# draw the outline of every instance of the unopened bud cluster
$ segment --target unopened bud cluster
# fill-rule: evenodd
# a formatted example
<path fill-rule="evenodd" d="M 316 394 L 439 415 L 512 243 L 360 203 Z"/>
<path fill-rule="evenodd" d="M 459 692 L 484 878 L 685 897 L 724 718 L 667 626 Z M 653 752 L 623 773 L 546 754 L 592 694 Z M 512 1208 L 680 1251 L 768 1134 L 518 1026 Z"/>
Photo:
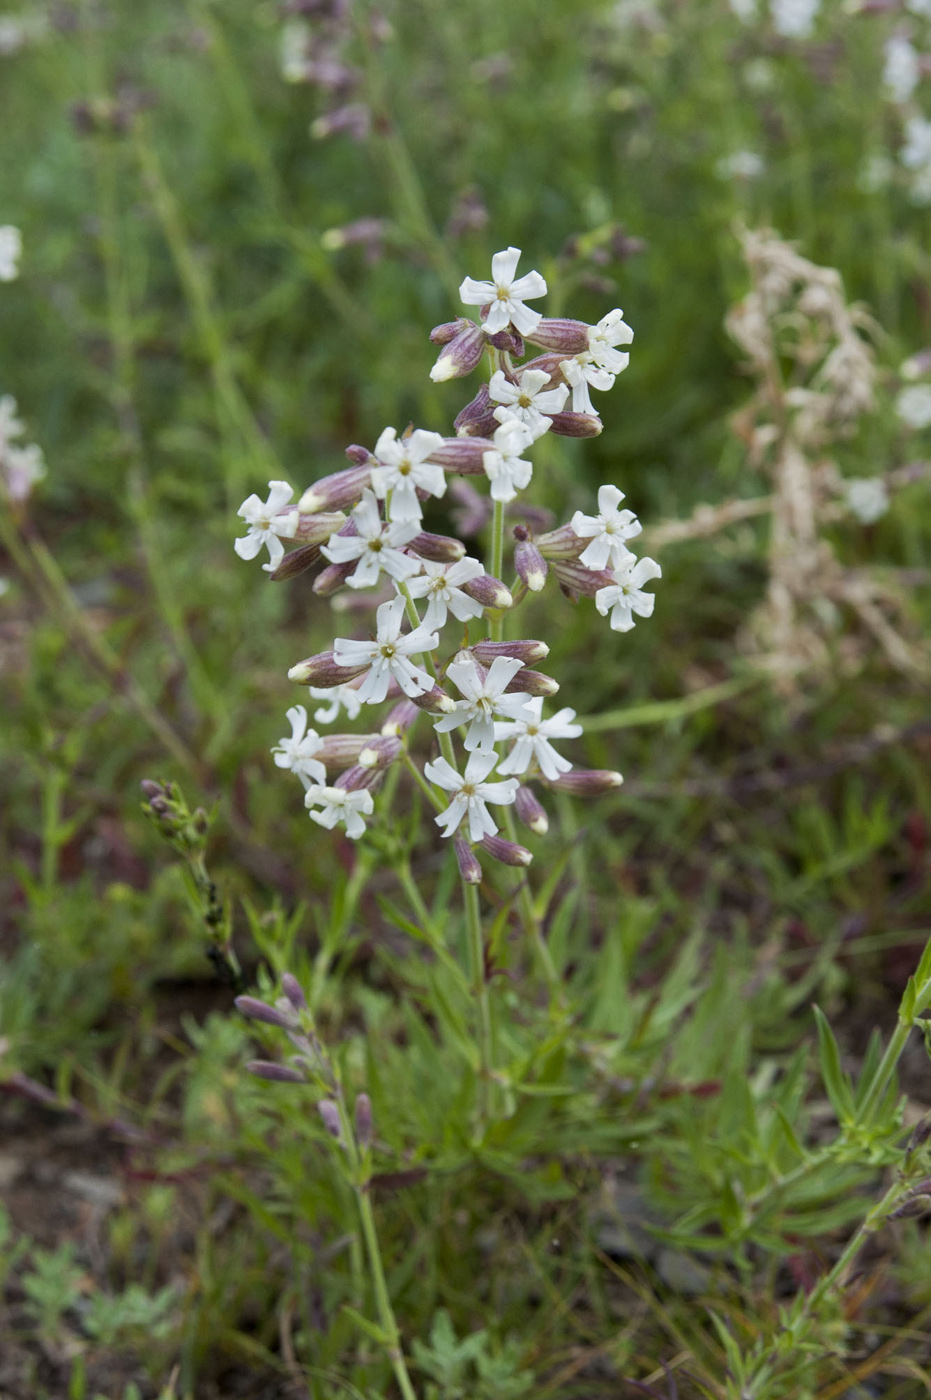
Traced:
<path fill-rule="evenodd" d="M 527 594 L 541 592 L 551 574 L 566 596 L 590 596 L 615 631 L 626 631 L 653 611 L 654 598 L 643 586 L 661 575 L 658 564 L 628 549 L 642 527 L 613 484 L 599 488 L 596 514 L 577 513 L 558 528 L 534 534 L 540 515 L 520 499 L 533 480 L 531 449 L 546 432 L 590 437 L 602 431 L 590 390 L 607 391 L 627 366 L 633 333 L 615 309 L 596 324 L 545 318 L 525 304 L 546 294 L 546 282 L 536 271 L 517 278 L 518 248 L 494 256 L 491 281 L 464 280 L 459 292 L 465 305 L 481 308 L 478 322 L 463 317 L 434 329 L 430 339 L 442 348 L 430 375 L 436 382 L 463 377 L 488 359 L 491 377 L 458 415 L 451 437 L 411 426 L 401 433 L 387 426 L 371 449 L 355 444 L 347 448 L 348 468 L 318 479 L 296 500 L 288 482 L 271 481 L 267 501 L 251 495 L 239 511 L 249 531 L 234 544 L 240 557 L 251 560 L 267 547 L 266 571 L 276 581 L 314 570 L 313 591 L 322 597 L 371 595 L 375 628 L 363 636 L 337 637 L 330 648 L 293 665 L 288 674 L 319 703 L 312 720 L 322 726 L 389 702 L 389 714 L 357 734 L 320 735 L 300 703 L 287 711 L 292 732 L 273 748 L 275 763 L 301 779 L 310 818 L 326 828 L 342 825 L 351 839 L 363 835 L 385 773 L 397 762 L 418 762 L 409 747 L 412 728 L 427 714 L 440 752 L 422 765 L 443 836 L 453 840 L 461 873 L 471 883 L 482 879 L 476 851 L 510 866 L 528 865 L 532 852 L 500 835 L 490 807 L 513 804 L 519 821 L 534 835 L 545 833 L 548 819 L 533 786 L 540 784 L 583 795 L 603 792 L 622 781 L 616 772 L 578 772 L 552 742 L 577 738 L 582 731 L 571 708 L 544 718 L 543 705 L 560 687 L 541 667 L 550 651 L 544 640 L 502 640 L 504 616 Z M 487 565 L 468 554 L 460 539 L 424 530 L 424 507 L 443 496 L 455 476 L 488 482 L 487 511 L 469 486 L 470 512 L 492 535 Z M 505 511 L 524 519 L 513 527 L 512 582 L 503 580 Z M 521 363 L 529 344 L 541 353 Z"/>

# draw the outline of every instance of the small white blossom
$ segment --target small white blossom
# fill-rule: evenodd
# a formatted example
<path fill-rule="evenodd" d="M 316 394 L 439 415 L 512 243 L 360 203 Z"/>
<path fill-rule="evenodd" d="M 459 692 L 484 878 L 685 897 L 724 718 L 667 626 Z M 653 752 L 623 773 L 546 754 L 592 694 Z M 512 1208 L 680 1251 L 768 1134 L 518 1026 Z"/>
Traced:
<path fill-rule="evenodd" d="M 402 636 L 401 629 L 406 601 L 399 595 L 392 601 L 382 604 L 376 611 L 376 638 L 365 641 L 338 639 L 334 642 L 334 661 L 336 665 L 354 668 L 364 664 L 370 668 L 357 692 L 360 703 L 379 703 L 386 698 L 390 678 L 394 677 L 402 691 L 411 698 L 430 691 L 434 683 L 430 675 L 411 661 L 412 656 L 433 651 L 439 644 L 439 636 L 423 625 Z"/>
<path fill-rule="evenodd" d="M 7 445 L 5 450 L 0 456 L 0 480 L 2 480 L 4 492 L 11 501 L 20 502 L 25 501 L 31 493 L 34 485 L 45 477 L 47 472 L 41 448 L 34 443 L 21 446 Z"/>
<path fill-rule="evenodd" d="M 503 330 L 511 323 L 523 336 L 532 334 L 542 318 L 540 314 L 525 306 L 523 302 L 546 295 L 547 285 L 543 277 L 535 270 L 515 280 L 514 276 L 521 253 L 520 249 L 511 247 L 492 256 L 492 281 L 479 281 L 466 277 L 458 290 L 463 304 L 480 306 L 491 303 L 483 328 L 490 336 Z"/>
<path fill-rule="evenodd" d="M 571 770 L 572 764 L 555 750 L 550 743 L 550 739 L 575 738 L 582 734 L 582 726 L 574 722 L 576 711 L 566 707 L 547 720 L 542 720 L 543 697 L 529 697 L 527 703 L 528 717 L 508 722 L 496 723 L 494 727 L 495 741 L 499 742 L 513 737 L 516 741 L 507 756 L 497 767 L 501 774 L 523 775 L 534 761 L 545 778 L 552 780 Z"/>
<path fill-rule="evenodd" d="M 22 237 L 19 229 L 11 225 L 0 226 L 0 281 L 7 282 L 15 280 L 19 272 L 18 265 L 22 250 Z"/>
<path fill-rule="evenodd" d="M 566 381 L 572 389 L 572 411 L 577 413 L 598 414 L 590 399 L 590 387 L 603 391 L 611 390 L 617 376 L 596 364 L 592 352 L 582 352 L 571 359 L 560 362 L 560 369 Z"/>
<path fill-rule="evenodd" d="M 264 544 L 268 547 L 269 563 L 262 566 L 266 571 L 273 572 L 286 552 L 279 537 L 292 538 L 297 526 L 297 511 L 293 510 L 280 514 L 289 503 L 293 495 L 293 489 L 286 481 L 270 481 L 268 500 L 263 503 L 255 493 L 247 498 L 237 513 L 249 526 L 248 534 L 234 540 L 234 549 L 240 558 L 250 560 L 256 557 Z"/>
<path fill-rule="evenodd" d="M 730 9 L 741 21 L 748 24 L 753 22 L 757 17 L 757 6 L 758 0 L 729 0 Z"/>
<path fill-rule="evenodd" d="M 374 587 L 382 570 L 396 580 L 407 579 L 419 571 L 421 561 L 402 552 L 402 547 L 420 533 L 419 521 L 398 520 L 382 522 L 374 491 L 364 489 L 360 503 L 350 513 L 357 532 L 353 535 L 335 534 L 320 552 L 333 563 L 346 563 L 358 558 L 357 568 L 345 581 L 353 588 Z"/>
<path fill-rule="evenodd" d="M 931 384 L 912 384 L 902 389 L 896 400 L 896 411 L 900 419 L 913 430 L 920 431 L 931 425 Z"/>
<path fill-rule="evenodd" d="M 917 51 L 907 38 L 901 35 L 892 35 L 884 45 L 884 58 L 883 83 L 889 95 L 894 102 L 904 104 L 910 99 L 920 79 L 921 73 L 920 57 Z"/>
<path fill-rule="evenodd" d="M 515 499 L 518 489 L 525 489 L 532 477 L 532 464 L 521 457 L 521 453 L 532 444 L 533 439 L 526 427 L 514 418 L 501 424 L 494 434 L 494 448 L 484 452 L 482 460 L 485 473 L 490 482 L 490 494 L 494 500 L 507 503 Z"/>
<path fill-rule="evenodd" d="M 821 0 L 770 0 L 770 8 L 773 25 L 777 32 L 785 37 L 805 39 L 810 36 L 814 27 L 814 23 L 820 9 Z"/>
<path fill-rule="evenodd" d="M 371 469 L 371 484 L 376 496 L 382 500 L 391 492 L 390 515 L 391 521 L 418 522 L 422 519 L 422 507 L 416 492 L 417 487 L 439 498 L 446 491 L 446 475 L 441 465 L 429 461 L 431 453 L 445 445 L 441 434 L 419 429 L 406 438 L 397 439 L 395 428 L 386 428 L 379 438 L 374 453 L 379 465 Z"/>
<path fill-rule="evenodd" d="M 371 815 L 374 805 L 371 792 L 365 788 L 349 791 L 342 788 L 322 785 L 309 788 L 304 797 L 311 819 L 327 829 L 332 829 L 340 822 L 344 823 L 347 836 L 355 841 L 365 832 L 365 816 Z M 319 811 L 310 810 L 315 806 L 321 806 L 323 810 Z"/>
<path fill-rule="evenodd" d="M 642 591 L 642 585 L 649 580 L 661 577 L 661 567 L 648 556 L 638 560 L 630 553 L 613 571 L 614 584 L 598 590 L 594 598 L 598 612 L 604 616 L 610 612 L 611 629 L 624 632 L 634 627 L 633 614 L 645 618 L 652 616 L 655 604 L 655 596 Z"/>
<path fill-rule="evenodd" d="M 850 479 L 846 484 L 845 495 L 847 507 L 863 524 L 872 524 L 885 514 L 889 506 L 889 495 L 883 478 L 873 478 Z"/>
<path fill-rule="evenodd" d="M 434 630 L 445 626 L 448 612 L 452 612 L 456 619 L 463 622 L 483 615 L 483 605 L 462 591 L 461 585 L 485 574 L 484 566 L 478 561 L 468 557 L 451 564 L 424 560 L 422 573 L 408 582 L 408 590 L 413 598 L 428 598 L 428 604 L 421 625 Z"/>
<path fill-rule="evenodd" d="M 4 577 L 0 577 L 0 598 L 6 595 L 10 588 L 10 580 Z"/>
<path fill-rule="evenodd" d="M 543 387 L 549 383 L 550 376 L 543 370 L 525 369 L 519 376 L 517 383 L 511 382 L 501 370 L 496 371 L 488 385 L 489 397 L 501 406 L 494 410 L 494 416 L 501 425 L 509 421 L 519 421 L 535 439 L 543 435 L 550 427 L 549 415 L 561 412 L 569 393 L 568 387 L 562 384 L 548 390 Z"/>
<path fill-rule="evenodd" d="M 623 312 L 619 309 L 614 309 L 608 313 L 595 325 L 589 327 L 588 332 L 589 351 L 596 366 L 616 376 L 628 367 L 630 357 L 628 353 L 619 351 L 614 347 L 632 344 L 634 336 L 634 330 L 623 321 Z"/>
<path fill-rule="evenodd" d="M 931 203 L 931 122 L 921 117 L 913 116 L 908 119 L 905 125 L 906 142 L 900 151 L 900 158 L 904 166 L 913 172 L 910 194 L 911 201 L 919 206 Z"/>
<path fill-rule="evenodd" d="M 762 158 L 758 153 L 747 150 L 741 150 L 719 159 L 715 164 L 715 173 L 718 178 L 726 181 L 733 180 L 748 180 L 757 178 L 764 174 L 765 164 Z"/>
<path fill-rule="evenodd" d="M 498 829 L 485 804 L 508 805 L 514 803 L 519 785 L 516 778 L 509 778 L 503 782 L 489 783 L 484 781 L 495 767 L 497 756 L 493 751 L 489 753 L 471 753 L 464 774 L 460 775 L 444 758 L 425 764 L 424 771 L 426 778 L 443 789 L 455 794 L 447 809 L 435 818 L 436 824 L 441 827 L 443 836 L 449 838 L 455 833 L 464 818 L 468 816 L 469 839 L 474 842 L 486 835 L 495 835 Z"/>
<path fill-rule="evenodd" d="M 5 450 L 10 441 L 22 435 L 25 430 L 23 422 L 16 416 L 17 406 L 16 400 L 10 395 L 3 395 L 0 399 L 0 455 Z"/>
<path fill-rule="evenodd" d="M 591 542 L 579 557 L 583 566 L 594 571 L 604 570 L 610 565 L 617 568 L 629 553 L 625 541 L 640 534 L 642 527 L 634 513 L 628 510 L 617 510 L 625 494 L 612 485 L 602 485 L 598 492 L 599 515 L 592 517 L 576 511 L 571 520 L 571 528 L 580 538 L 590 538 Z"/>
<path fill-rule="evenodd" d="M 282 738 L 272 750 L 276 767 L 289 770 L 298 776 L 306 789 L 313 783 L 326 783 L 326 766 L 313 756 L 322 746 L 323 740 L 313 729 L 307 730 L 307 710 L 300 704 L 288 709 L 286 713 L 292 728 L 292 736 Z"/>
<path fill-rule="evenodd" d="M 347 720 L 351 721 L 358 717 L 362 707 L 357 688 L 350 684 L 345 684 L 332 687 L 308 687 L 308 693 L 311 698 L 328 702 L 314 711 L 313 717 L 316 722 L 322 724 L 329 724 L 335 721 L 344 709 L 346 714 Z"/>
<path fill-rule="evenodd" d="M 455 710 L 436 721 L 434 727 L 439 732 L 447 732 L 466 724 L 470 725 L 463 742 L 467 751 L 492 749 L 495 739 L 494 716 L 517 720 L 530 715 L 527 695 L 519 693 L 503 694 L 513 678 L 524 664 L 516 658 L 497 656 L 484 676 L 473 658 L 454 661 L 447 668 L 446 676 L 452 680 L 465 698 L 455 702 Z"/>

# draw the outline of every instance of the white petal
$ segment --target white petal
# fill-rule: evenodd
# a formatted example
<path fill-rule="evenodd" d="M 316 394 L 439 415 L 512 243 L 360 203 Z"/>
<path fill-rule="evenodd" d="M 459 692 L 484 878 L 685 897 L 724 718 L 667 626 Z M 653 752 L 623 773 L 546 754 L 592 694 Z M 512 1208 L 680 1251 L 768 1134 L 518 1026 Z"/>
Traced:
<path fill-rule="evenodd" d="M 234 549 L 238 556 L 245 560 L 250 560 L 256 557 L 262 548 L 264 541 L 262 532 L 251 531 L 247 535 L 234 540 Z"/>
<path fill-rule="evenodd" d="M 462 281 L 459 290 L 459 295 L 462 302 L 467 305 L 482 305 L 495 299 L 497 290 L 493 283 L 485 281 L 477 281 L 468 277 Z"/>
<path fill-rule="evenodd" d="M 512 300 L 509 304 L 510 308 L 510 321 L 517 330 L 524 336 L 530 336 L 537 328 L 542 318 L 541 313 L 534 311 L 527 307 L 521 302 Z"/>
<path fill-rule="evenodd" d="M 492 257 L 492 278 L 497 288 L 511 285 L 521 254 L 521 250 L 510 245 L 507 250 L 498 252 Z"/>

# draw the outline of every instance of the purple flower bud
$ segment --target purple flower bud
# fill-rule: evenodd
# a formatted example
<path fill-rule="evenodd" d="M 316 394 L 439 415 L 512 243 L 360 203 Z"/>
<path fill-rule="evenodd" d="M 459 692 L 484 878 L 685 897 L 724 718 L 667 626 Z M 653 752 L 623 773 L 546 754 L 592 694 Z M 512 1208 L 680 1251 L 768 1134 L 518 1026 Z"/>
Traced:
<path fill-rule="evenodd" d="M 593 596 L 602 588 L 614 585 L 615 581 L 612 573 L 587 569 L 577 561 L 556 559 L 552 561 L 553 571 L 563 591 L 569 596 Z"/>
<path fill-rule="evenodd" d="M 531 852 L 524 847 L 518 844 L 497 836 L 485 835 L 480 843 L 492 859 L 509 866 L 516 867 L 527 867 L 532 861 L 533 857 Z"/>
<path fill-rule="evenodd" d="M 412 703 L 418 708 L 431 712 L 450 713 L 456 708 L 455 701 L 444 691 L 438 685 L 434 685 L 431 690 L 421 695 L 412 698 Z"/>
<path fill-rule="evenodd" d="M 235 998 L 234 1004 L 240 1012 L 245 1017 L 266 1023 L 284 1029 L 291 1029 L 295 1023 L 294 1018 L 286 1013 L 271 1006 L 254 997 L 245 995 Z"/>
<path fill-rule="evenodd" d="M 548 566 L 540 550 L 534 542 L 528 538 L 517 542 L 514 553 L 514 561 L 515 571 L 530 591 L 535 592 L 541 591 L 545 586 L 548 570 Z"/>
<path fill-rule="evenodd" d="M 525 351 L 524 340 L 520 333 L 512 327 L 503 330 L 493 335 L 488 337 L 490 344 L 499 350 L 507 352 L 519 359 L 523 358 Z"/>
<path fill-rule="evenodd" d="M 526 665 L 546 659 L 550 649 L 544 641 L 530 639 L 520 639 L 506 642 L 477 642 L 469 648 L 471 654 L 481 665 L 490 667 L 497 655 L 520 659 Z"/>
<path fill-rule="evenodd" d="M 281 985 L 283 993 L 297 1011 L 305 1011 L 309 1008 L 305 995 L 296 978 L 292 973 L 284 972 L 281 978 Z"/>
<path fill-rule="evenodd" d="M 521 367 L 522 374 L 529 369 L 544 371 L 549 377 L 548 388 L 564 382 L 560 366 L 561 362 L 566 358 L 564 354 L 554 353 L 546 353 L 526 362 Z"/>
<path fill-rule="evenodd" d="M 377 737 L 364 734 L 331 734 L 324 737 L 322 744 L 314 753 L 314 757 L 331 769 L 341 769 L 358 762 L 361 751 Z"/>
<path fill-rule="evenodd" d="M 342 1142 L 342 1125 L 338 1105 L 331 1099 L 322 1099 L 317 1104 L 317 1109 L 325 1129 L 337 1142 Z"/>
<path fill-rule="evenodd" d="M 430 461 L 443 466 L 446 470 L 465 475 L 484 475 L 483 454 L 495 446 L 492 440 L 480 437 L 457 437 L 445 439 L 442 447 L 436 449 L 431 453 Z M 493 427 L 500 426 L 492 419 Z"/>
<path fill-rule="evenodd" d="M 342 226 L 330 228 L 321 236 L 321 244 L 328 251 L 338 251 L 346 247 L 360 245 L 364 248 L 367 261 L 372 263 L 378 260 L 383 252 L 384 238 L 389 225 L 387 220 L 369 217 L 358 219 Z"/>
<path fill-rule="evenodd" d="M 506 693 L 520 692 L 536 696 L 548 697 L 557 693 L 560 687 L 557 681 L 541 672 L 524 667 L 511 680 L 506 689 Z"/>
<path fill-rule="evenodd" d="M 246 1069 L 255 1076 L 271 1081 L 286 1083 L 306 1083 L 305 1075 L 295 1069 L 273 1062 L 258 1060 L 253 1060 L 246 1063 Z"/>
<path fill-rule="evenodd" d="M 364 1152 L 371 1145 L 373 1134 L 373 1119 L 371 1101 L 367 1093 L 361 1091 L 356 1099 L 354 1112 L 356 1137 L 359 1146 Z"/>
<path fill-rule="evenodd" d="M 513 603 L 513 597 L 503 582 L 486 573 L 472 580 L 468 580 L 461 585 L 462 590 L 484 607 L 496 609 L 506 609 L 511 607 Z"/>
<path fill-rule="evenodd" d="M 364 672 L 367 668 L 367 663 L 356 667 L 338 666 L 333 659 L 334 655 L 332 650 L 318 654 L 299 663 L 289 670 L 287 678 L 298 683 L 324 687 L 333 687 L 343 684 Z"/>
<path fill-rule="evenodd" d="M 515 809 L 518 820 L 536 835 L 544 835 L 548 830 L 548 818 L 544 808 L 531 788 L 527 786 L 522 785 L 518 788 L 515 800 Z"/>
<path fill-rule="evenodd" d="M 414 537 L 407 547 L 409 551 L 434 562 L 453 563 L 463 558 L 466 552 L 465 544 L 452 537 L 423 532 Z"/>
<path fill-rule="evenodd" d="M 355 466 L 372 465 L 375 460 L 369 449 L 357 444 L 352 444 L 345 448 L 344 454 L 350 462 Z"/>
<path fill-rule="evenodd" d="M 330 597 L 342 588 L 350 574 L 354 571 L 357 561 L 352 560 L 342 563 L 330 563 L 318 575 L 313 584 L 313 590 L 319 597 Z"/>
<path fill-rule="evenodd" d="M 316 565 L 321 557 L 321 550 L 319 545 L 312 544 L 299 547 L 286 553 L 273 571 L 268 574 L 269 579 L 276 582 L 289 580 L 300 575 Z"/>
<path fill-rule="evenodd" d="M 331 535 L 343 529 L 347 522 L 345 514 L 341 511 L 318 514 L 299 514 L 297 526 L 292 537 L 303 543 L 320 545 L 326 543 Z"/>
<path fill-rule="evenodd" d="M 361 750 L 358 757 L 358 761 L 361 767 L 382 770 L 387 768 L 397 759 L 402 749 L 402 743 L 398 737 L 384 736 L 375 738 L 371 738 Z"/>
<path fill-rule="evenodd" d="M 419 714 L 418 707 L 410 700 L 405 698 L 393 707 L 386 718 L 382 726 L 382 734 L 386 736 L 401 736 L 405 734 Z"/>
<path fill-rule="evenodd" d="M 596 796 L 613 790 L 622 784 L 623 778 L 619 772 L 611 770 L 573 770 L 548 783 L 548 787 L 577 796 Z"/>
<path fill-rule="evenodd" d="M 480 862 L 471 847 L 462 836 L 454 836 L 454 847 L 461 878 L 467 883 L 477 885 L 481 882 L 482 874 Z"/>
<path fill-rule="evenodd" d="M 341 510 L 354 505 L 361 499 L 363 489 L 370 484 L 369 454 L 366 454 L 366 462 L 319 479 L 304 492 L 298 503 L 297 509 L 302 514 L 316 514 L 321 512 Z"/>
<path fill-rule="evenodd" d="M 473 371 L 481 361 L 485 350 L 486 337 L 482 328 L 469 320 L 466 328 L 459 332 L 443 349 L 430 371 L 430 377 L 435 382 L 444 382 L 450 379 L 467 375 Z"/>
<path fill-rule="evenodd" d="M 376 769 L 355 764 L 338 776 L 333 786 L 348 791 L 354 791 L 371 788 L 377 784 L 380 778 L 380 772 Z"/>
<path fill-rule="evenodd" d="M 558 560 L 577 560 L 590 541 L 579 536 L 574 532 L 568 523 L 539 536 L 536 542 L 541 554 L 547 559 Z"/>
<path fill-rule="evenodd" d="M 320 116 L 311 124 L 310 131 L 313 139 L 323 139 L 336 134 L 346 134 L 356 141 L 365 141 L 371 133 L 372 120 L 370 107 L 363 103 L 351 103 L 334 109 Z"/>
<path fill-rule="evenodd" d="M 430 341 L 437 345 L 447 345 L 461 332 L 474 324 L 469 318 L 461 317 L 453 321 L 438 325 L 430 333 Z"/>
<path fill-rule="evenodd" d="M 140 782 L 140 786 L 143 796 L 150 800 L 154 798 L 163 796 L 163 790 L 161 785 L 155 781 L 146 779 Z"/>
<path fill-rule="evenodd" d="M 600 435 L 603 430 L 601 418 L 594 414 L 579 413 L 562 411 L 548 416 L 550 423 L 551 429 L 555 434 L 577 438 L 590 438 Z"/>
<path fill-rule="evenodd" d="M 493 416 L 493 406 L 489 393 L 487 384 L 482 384 L 475 397 L 459 413 L 454 421 L 454 428 L 457 435 L 480 435 L 491 436 L 498 425 Z M 475 426 L 483 422 L 485 427 Z"/>
<path fill-rule="evenodd" d="M 563 358 L 588 351 L 589 347 L 588 332 L 590 327 L 582 321 L 566 319 L 542 318 L 532 334 L 527 337 L 534 344 L 546 351 L 558 352 Z"/>

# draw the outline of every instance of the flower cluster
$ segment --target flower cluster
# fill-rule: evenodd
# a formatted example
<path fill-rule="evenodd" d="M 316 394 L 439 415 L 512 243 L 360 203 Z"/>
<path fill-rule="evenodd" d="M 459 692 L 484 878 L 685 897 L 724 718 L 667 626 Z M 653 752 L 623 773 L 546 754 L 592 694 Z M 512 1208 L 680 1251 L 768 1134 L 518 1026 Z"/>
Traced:
<path fill-rule="evenodd" d="M 326 828 L 342 825 L 351 839 L 361 835 L 374 809 L 374 793 L 393 764 L 405 763 L 437 809 L 436 824 L 454 843 L 464 879 L 482 878 L 471 842 L 495 860 L 524 866 L 532 855 L 514 840 L 501 837 L 490 808 L 512 808 L 528 830 L 542 834 L 548 824 L 535 784 L 583 794 L 609 790 L 622 780 L 616 772 L 577 771 L 554 744 L 583 732 L 569 707 L 545 718 L 543 702 L 560 688 L 555 680 L 536 668 L 550 650 L 542 640 L 503 640 L 504 615 L 553 577 L 567 597 L 590 596 L 615 631 L 624 632 L 653 612 L 654 598 L 643 586 L 661 573 L 653 559 L 635 557 L 627 545 L 642 529 L 617 486 L 602 485 L 594 515 L 578 510 L 567 523 L 534 536 L 539 514 L 518 501 L 532 480 L 531 448 L 548 431 L 584 438 L 602 431 L 590 391 L 606 392 L 627 366 L 633 333 L 617 309 L 596 323 L 546 318 L 527 304 L 547 294 L 546 282 L 538 272 L 516 275 L 521 250 L 509 248 L 493 257 L 491 280 L 464 279 L 459 292 L 465 305 L 480 308 L 478 322 L 463 317 L 435 329 L 430 338 L 442 348 L 430 375 L 439 382 L 468 375 L 487 355 L 491 378 L 457 416 L 452 437 L 422 429 L 385 427 L 372 448 L 348 447 L 349 467 L 314 482 L 297 500 L 288 482 L 271 481 L 266 501 L 252 494 L 238 511 L 249 529 L 234 545 L 244 560 L 269 552 L 264 568 L 275 582 L 314 569 L 313 591 L 326 598 L 345 590 L 370 592 L 375 610 L 374 629 L 365 636 L 336 637 L 330 649 L 292 666 L 288 677 L 324 703 L 312 715 L 320 727 L 389 702 L 390 713 L 365 733 L 323 735 L 311 726 L 303 704 L 287 710 L 292 732 L 274 747 L 274 761 L 301 781 L 310 818 Z M 460 539 L 425 529 L 424 512 L 436 510 L 453 476 L 488 482 L 488 513 L 475 512 L 491 534 L 487 563 L 469 555 Z M 411 730 L 422 715 L 428 716 L 440 753 L 420 765 L 410 749 Z M 505 513 L 523 517 L 512 529 L 514 581 L 504 583 Z M 524 361 L 527 341 L 540 352 Z"/>

